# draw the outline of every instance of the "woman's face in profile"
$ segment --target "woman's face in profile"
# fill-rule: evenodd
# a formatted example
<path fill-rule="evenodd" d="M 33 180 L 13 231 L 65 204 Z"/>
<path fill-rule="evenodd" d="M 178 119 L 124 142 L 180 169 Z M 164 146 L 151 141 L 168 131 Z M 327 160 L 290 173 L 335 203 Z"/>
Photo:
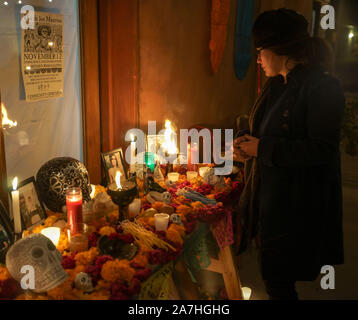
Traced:
<path fill-rule="evenodd" d="M 283 69 L 284 57 L 278 55 L 273 52 L 272 50 L 268 49 L 261 49 L 263 50 L 256 49 L 259 51 L 257 61 L 258 64 L 260 64 L 265 73 L 266 77 L 274 77 L 280 74 Z"/>

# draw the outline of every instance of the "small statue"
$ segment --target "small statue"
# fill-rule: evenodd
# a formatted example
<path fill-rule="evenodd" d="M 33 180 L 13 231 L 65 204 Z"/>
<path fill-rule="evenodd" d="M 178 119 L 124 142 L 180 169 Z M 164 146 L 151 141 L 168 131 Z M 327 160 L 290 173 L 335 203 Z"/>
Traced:
<path fill-rule="evenodd" d="M 151 191 L 156 191 L 161 193 L 166 192 L 166 189 L 162 188 L 159 184 L 155 182 L 153 177 L 152 176 L 148 176 L 146 179 L 145 188 L 147 193 Z"/>

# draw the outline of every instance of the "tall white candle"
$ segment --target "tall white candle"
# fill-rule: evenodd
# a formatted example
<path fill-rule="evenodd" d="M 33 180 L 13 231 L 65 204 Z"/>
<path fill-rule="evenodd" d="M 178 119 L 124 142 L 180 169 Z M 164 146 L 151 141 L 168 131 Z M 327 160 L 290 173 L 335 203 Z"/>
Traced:
<path fill-rule="evenodd" d="M 22 233 L 20 232 L 22 231 L 21 224 L 20 206 L 19 201 L 19 192 L 17 189 L 18 179 L 16 176 L 13 181 L 13 190 L 11 194 L 12 196 L 12 206 L 14 222 L 14 230 L 16 234 Z"/>
<path fill-rule="evenodd" d="M 132 139 L 131 146 L 131 157 L 130 172 L 133 173 L 135 172 L 135 165 L 136 149 L 136 142 L 134 141 L 134 137 L 135 136 L 131 135 L 131 141 Z"/>

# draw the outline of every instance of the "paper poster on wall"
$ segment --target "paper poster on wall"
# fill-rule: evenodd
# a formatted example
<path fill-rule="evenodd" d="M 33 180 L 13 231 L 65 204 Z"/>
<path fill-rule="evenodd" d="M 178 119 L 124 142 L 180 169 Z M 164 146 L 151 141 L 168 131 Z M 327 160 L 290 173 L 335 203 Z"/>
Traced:
<path fill-rule="evenodd" d="M 63 15 L 40 12 L 35 12 L 35 29 L 22 30 L 22 71 L 26 97 L 26 101 L 31 102 L 63 97 L 64 70 L 63 25 Z"/>

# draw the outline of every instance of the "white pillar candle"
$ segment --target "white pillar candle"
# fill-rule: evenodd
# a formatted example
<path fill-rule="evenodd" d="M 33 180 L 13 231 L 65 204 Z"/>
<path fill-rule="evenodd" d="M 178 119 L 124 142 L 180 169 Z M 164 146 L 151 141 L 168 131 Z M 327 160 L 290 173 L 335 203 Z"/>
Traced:
<path fill-rule="evenodd" d="M 21 233 L 22 229 L 21 224 L 21 216 L 20 212 L 19 195 L 19 191 L 17 190 L 18 178 L 16 177 L 13 181 L 13 191 L 11 192 L 12 198 L 12 206 L 14 222 L 14 230 L 15 234 L 17 234 Z"/>
<path fill-rule="evenodd" d="M 134 137 L 135 136 L 131 135 L 131 141 L 132 139 L 131 146 L 131 157 L 130 172 L 133 173 L 135 172 L 135 166 L 136 150 L 136 142 L 134 141 Z"/>
<path fill-rule="evenodd" d="M 179 173 L 173 172 L 172 173 L 168 173 L 168 180 L 172 181 L 173 182 L 177 182 L 179 179 Z"/>
<path fill-rule="evenodd" d="M 195 171 L 187 171 L 187 180 L 190 181 L 198 176 L 198 173 Z"/>
<path fill-rule="evenodd" d="M 46 228 L 41 231 L 41 233 L 49 239 L 50 239 L 53 244 L 57 247 L 57 245 L 58 245 L 61 233 L 60 228 L 56 227 L 49 227 L 51 228 Z"/>
<path fill-rule="evenodd" d="M 168 214 L 160 213 L 159 214 L 155 214 L 154 217 L 155 221 L 155 225 L 156 231 L 166 231 L 168 227 L 169 220 L 169 216 Z"/>
<path fill-rule="evenodd" d="M 129 203 L 128 212 L 130 217 L 134 217 L 136 216 L 140 213 L 141 205 L 141 200 L 139 199 L 134 199 L 132 203 L 130 205 Z"/>

